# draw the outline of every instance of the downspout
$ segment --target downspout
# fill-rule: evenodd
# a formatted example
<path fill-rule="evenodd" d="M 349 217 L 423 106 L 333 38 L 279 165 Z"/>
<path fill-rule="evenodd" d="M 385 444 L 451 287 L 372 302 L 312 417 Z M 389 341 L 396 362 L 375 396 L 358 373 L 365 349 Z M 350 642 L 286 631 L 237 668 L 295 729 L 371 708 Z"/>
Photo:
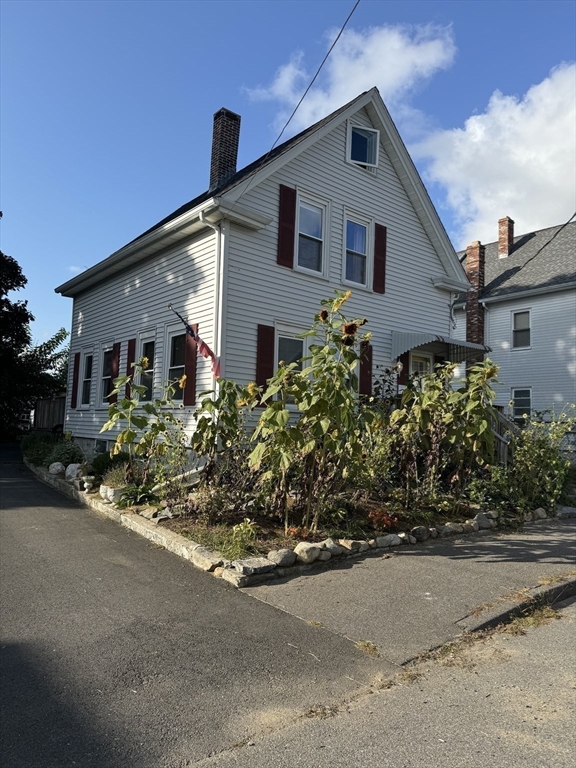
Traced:
<path fill-rule="evenodd" d="M 206 226 L 215 232 L 216 240 L 216 253 L 214 295 L 213 324 L 213 338 L 214 352 L 220 359 L 222 368 L 223 365 L 222 352 L 222 303 L 224 272 L 222 240 L 223 236 L 221 224 L 213 224 L 205 218 L 205 211 L 199 211 L 199 220 Z M 216 382 L 214 386 L 214 399 L 218 396 L 219 384 Z"/>

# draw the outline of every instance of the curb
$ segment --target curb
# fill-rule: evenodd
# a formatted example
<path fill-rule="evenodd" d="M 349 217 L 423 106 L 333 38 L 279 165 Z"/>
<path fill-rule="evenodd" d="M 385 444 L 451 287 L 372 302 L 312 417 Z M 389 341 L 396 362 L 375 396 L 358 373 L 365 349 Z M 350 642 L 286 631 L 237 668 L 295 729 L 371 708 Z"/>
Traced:
<path fill-rule="evenodd" d="M 328 563 L 317 561 L 307 564 L 297 564 L 291 567 L 277 567 L 273 564 L 271 572 L 240 572 L 229 567 L 231 562 L 225 561 L 221 553 L 209 550 L 205 547 L 135 513 L 127 513 L 101 501 L 96 494 L 87 495 L 65 480 L 49 473 L 43 468 L 33 465 L 23 456 L 24 465 L 41 481 L 102 517 L 106 517 L 147 539 L 156 545 L 190 562 L 193 566 L 227 582 L 236 588 L 255 586 L 271 580 L 302 576 L 325 570 Z M 512 601 L 508 604 L 502 603 L 499 609 L 481 620 L 473 616 L 467 616 L 455 623 L 465 631 L 473 631 L 500 623 L 515 612 L 519 612 L 535 598 L 531 597 L 524 604 Z M 343 554 L 335 562 L 349 558 L 356 559 L 360 557 L 380 556 L 395 549 L 397 545 L 375 546 L 353 541 L 360 547 Z M 574 579 L 574 593 L 564 593 L 566 582 L 539 589 L 553 591 L 557 588 L 566 598 L 576 593 L 576 579 Z M 475 535 L 488 535 L 494 529 L 477 531 Z"/>
<path fill-rule="evenodd" d="M 511 600 L 503 601 L 497 606 L 483 612 L 483 616 L 469 615 L 457 621 L 456 625 L 466 632 L 472 633 L 482 630 L 493 628 L 500 624 L 504 624 L 521 615 L 535 603 L 544 603 L 549 605 L 576 596 L 576 577 L 569 576 L 554 584 L 535 587 L 531 589 L 522 591 L 522 599 L 518 601 Z"/>

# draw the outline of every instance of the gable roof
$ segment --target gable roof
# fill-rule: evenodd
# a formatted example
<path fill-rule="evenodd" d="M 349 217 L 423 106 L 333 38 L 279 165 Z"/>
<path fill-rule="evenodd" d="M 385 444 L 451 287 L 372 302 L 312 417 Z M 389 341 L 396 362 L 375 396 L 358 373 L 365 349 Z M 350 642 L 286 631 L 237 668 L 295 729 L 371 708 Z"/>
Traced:
<path fill-rule="evenodd" d="M 508 256 L 503 258 L 498 258 L 498 242 L 485 244 L 485 286 L 479 297 L 481 301 L 495 301 L 510 298 L 517 294 L 542 293 L 568 288 L 576 284 L 576 222 L 573 222 L 524 234 L 514 238 L 513 246 Z M 465 251 L 458 254 L 465 265 Z M 460 300 L 466 300 L 463 295 Z"/>
<path fill-rule="evenodd" d="M 204 192 L 170 214 L 107 258 L 58 287 L 55 291 L 66 296 L 74 296 L 127 267 L 131 266 L 179 239 L 205 226 L 203 215 L 209 212 L 218 214 L 220 218 L 228 218 L 234 209 L 239 212 L 238 202 L 247 189 L 255 186 L 327 134 L 343 121 L 353 116 L 356 112 L 365 107 L 375 127 L 380 130 L 380 138 L 392 165 L 443 267 L 445 274 L 433 278 L 433 284 L 439 288 L 456 292 L 467 290 L 469 283 L 448 236 L 416 168 L 376 87 L 374 87 L 264 155 L 236 173 L 218 188 Z M 267 223 L 254 211 L 244 210 L 244 214 L 260 220 L 259 227 Z"/>

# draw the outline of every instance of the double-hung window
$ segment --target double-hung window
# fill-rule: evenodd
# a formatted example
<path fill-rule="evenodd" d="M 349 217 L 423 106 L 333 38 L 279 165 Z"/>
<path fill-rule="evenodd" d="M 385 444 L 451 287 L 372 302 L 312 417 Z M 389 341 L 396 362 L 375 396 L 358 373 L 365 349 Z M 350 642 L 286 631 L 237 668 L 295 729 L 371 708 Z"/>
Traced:
<path fill-rule="evenodd" d="M 299 268 L 316 273 L 322 274 L 324 269 L 324 252 L 325 208 L 300 199 L 298 207 L 298 229 L 297 264 Z"/>
<path fill-rule="evenodd" d="M 140 384 L 146 388 L 146 390 L 140 398 L 141 401 L 151 401 L 153 396 L 154 380 L 155 354 L 155 344 L 154 340 L 143 340 L 142 345 L 142 352 L 141 356 L 147 360 L 148 365 L 146 369 L 141 372 Z"/>
<path fill-rule="evenodd" d="M 530 311 L 526 310 L 527 311 L 513 312 L 512 325 L 512 349 L 530 348 L 531 343 Z"/>
<path fill-rule="evenodd" d="M 425 354 L 420 354 L 410 353 L 410 375 L 422 375 L 430 373 L 432 370 L 432 357 Z"/>
<path fill-rule="evenodd" d="M 515 421 L 523 422 L 526 417 L 530 416 L 531 410 L 531 388 L 516 388 L 512 390 L 513 412 L 513 417 Z"/>
<path fill-rule="evenodd" d="M 111 346 L 103 349 L 102 356 L 101 390 L 101 396 L 100 401 L 105 404 L 109 404 L 108 397 L 113 388 L 112 370 L 113 350 Z"/>
<path fill-rule="evenodd" d="M 378 165 L 379 147 L 379 130 L 363 128 L 349 124 L 348 125 L 347 158 L 349 162 L 368 168 L 376 168 Z"/>
<path fill-rule="evenodd" d="M 368 258 L 368 227 L 365 225 L 351 219 L 347 218 L 345 235 L 346 239 L 345 268 L 345 280 L 363 286 L 367 286 Z"/>
<path fill-rule="evenodd" d="M 184 375 L 185 371 L 186 333 L 172 334 L 169 338 L 169 365 L 168 378 L 170 382 L 180 378 Z M 173 398 L 174 401 L 183 401 L 183 389 L 177 386 Z"/>
<path fill-rule="evenodd" d="M 93 354 L 85 354 L 83 359 L 82 378 L 82 382 L 81 405 L 89 405 L 90 403 L 93 368 Z"/>
<path fill-rule="evenodd" d="M 303 371 L 302 359 L 306 353 L 306 348 L 305 339 L 295 338 L 300 331 L 292 331 L 288 328 L 277 328 L 276 339 L 276 352 L 275 361 L 277 369 L 281 362 L 287 365 L 292 363 L 296 363 L 295 371 Z M 287 402 L 294 402 L 290 400 Z"/>

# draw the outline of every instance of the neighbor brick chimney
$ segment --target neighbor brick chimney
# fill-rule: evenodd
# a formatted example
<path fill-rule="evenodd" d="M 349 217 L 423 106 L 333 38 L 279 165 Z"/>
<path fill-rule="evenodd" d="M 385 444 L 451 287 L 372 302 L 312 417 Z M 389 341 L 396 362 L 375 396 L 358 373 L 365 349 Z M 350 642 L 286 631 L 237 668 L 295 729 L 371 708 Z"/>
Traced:
<path fill-rule="evenodd" d="M 484 310 L 480 303 L 479 298 L 485 282 L 485 248 L 479 241 L 474 241 L 466 248 L 466 273 L 472 287 L 467 293 L 466 298 L 466 340 L 473 343 L 484 344 Z M 482 354 L 478 359 L 482 360 Z"/>
<path fill-rule="evenodd" d="M 225 108 L 222 108 L 214 114 L 212 147 L 210 173 L 210 190 L 213 190 L 228 180 L 236 171 L 241 119 L 240 115 L 236 114 Z"/>
<path fill-rule="evenodd" d="M 498 220 L 498 258 L 504 258 L 508 256 L 512 249 L 514 241 L 514 222 L 510 217 L 506 216 Z"/>

